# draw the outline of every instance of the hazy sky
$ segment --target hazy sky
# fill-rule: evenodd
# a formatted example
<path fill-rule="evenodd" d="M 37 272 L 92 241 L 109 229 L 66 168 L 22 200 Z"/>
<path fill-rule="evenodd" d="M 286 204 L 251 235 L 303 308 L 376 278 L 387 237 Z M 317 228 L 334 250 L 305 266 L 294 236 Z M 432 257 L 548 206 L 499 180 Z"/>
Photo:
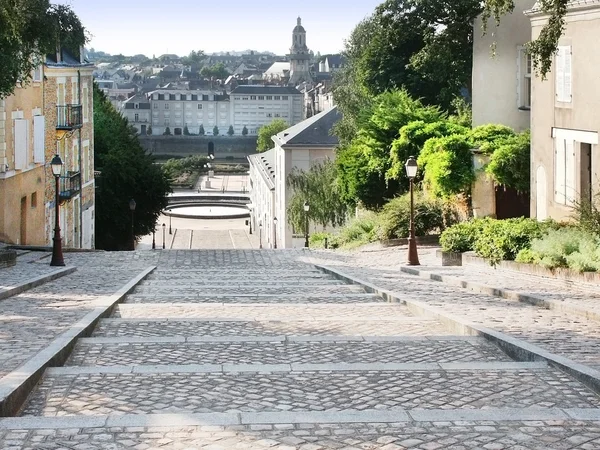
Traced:
<path fill-rule="evenodd" d="M 148 56 L 175 53 L 181 56 L 187 54 L 193 49 L 207 52 L 241 50 L 251 49 L 286 54 L 291 46 L 291 34 L 299 15 L 307 32 L 307 46 L 315 52 L 334 53 L 342 50 L 344 41 L 357 23 L 370 14 L 384 0 L 301 0 L 293 7 L 294 1 L 248 0 L 209 1 L 204 0 L 53 0 L 54 3 L 70 4 L 92 36 L 89 46 L 108 53 L 130 55 L 142 53 Z"/>

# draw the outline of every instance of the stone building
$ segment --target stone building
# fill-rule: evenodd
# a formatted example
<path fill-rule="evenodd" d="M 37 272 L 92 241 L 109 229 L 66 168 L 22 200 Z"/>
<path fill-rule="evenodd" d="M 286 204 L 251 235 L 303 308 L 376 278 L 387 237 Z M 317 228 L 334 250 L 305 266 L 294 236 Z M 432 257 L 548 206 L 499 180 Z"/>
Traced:
<path fill-rule="evenodd" d="M 311 57 L 306 42 L 306 32 L 304 28 L 301 24 L 301 18 L 297 17 L 297 26 L 293 29 L 292 40 L 292 44 L 289 57 L 290 61 L 289 84 L 295 86 L 303 82 L 310 83 L 313 81 L 310 72 L 310 61 Z"/>
<path fill-rule="evenodd" d="M 127 118 L 130 124 L 136 128 L 138 134 L 144 135 L 148 134 L 148 130 L 152 123 L 151 106 L 149 99 L 144 94 L 137 94 L 123 102 L 121 110 L 122 115 Z"/>
<path fill-rule="evenodd" d="M 47 58 L 44 66 L 45 88 L 45 101 L 44 114 L 46 118 L 45 145 L 45 161 L 50 161 L 55 154 L 59 154 L 63 162 L 63 171 L 59 181 L 60 197 L 60 223 L 64 247 L 81 248 L 94 248 L 95 185 L 94 172 L 93 86 L 93 65 L 80 58 L 75 58 L 64 50 Z M 45 208 L 47 242 L 51 244 L 54 227 L 55 183 L 51 170 L 48 164 L 45 177 L 46 185 L 44 200 Z"/>

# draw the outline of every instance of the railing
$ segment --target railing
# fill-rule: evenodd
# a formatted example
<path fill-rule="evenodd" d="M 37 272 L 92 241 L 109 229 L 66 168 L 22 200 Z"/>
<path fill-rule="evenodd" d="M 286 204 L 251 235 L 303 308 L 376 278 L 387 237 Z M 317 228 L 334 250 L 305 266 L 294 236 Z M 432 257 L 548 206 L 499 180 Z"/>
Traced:
<path fill-rule="evenodd" d="M 81 128 L 83 123 L 82 110 L 82 106 L 77 104 L 70 104 L 66 105 L 57 105 L 57 119 L 56 130 L 72 130 L 76 129 Z"/>
<path fill-rule="evenodd" d="M 61 200 L 68 200 L 77 195 L 81 190 L 81 177 L 80 172 L 76 172 L 68 171 L 66 176 L 61 176 L 59 180 L 59 196 Z"/>

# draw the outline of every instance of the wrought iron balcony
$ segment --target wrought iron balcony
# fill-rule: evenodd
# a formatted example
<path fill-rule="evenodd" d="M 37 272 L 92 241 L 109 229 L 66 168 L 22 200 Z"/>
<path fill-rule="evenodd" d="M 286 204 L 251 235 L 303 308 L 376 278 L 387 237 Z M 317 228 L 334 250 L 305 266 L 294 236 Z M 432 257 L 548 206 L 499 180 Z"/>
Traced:
<path fill-rule="evenodd" d="M 68 171 L 66 175 L 60 177 L 59 182 L 59 196 L 61 200 L 68 200 L 72 198 L 78 194 L 81 190 L 81 177 L 80 172 Z"/>
<path fill-rule="evenodd" d="M 65 105 L 57 105 L 57 119 L 56 130 L 65 130 L 70 131 L 81 128 L 83 123 L 82 110 L 82 105 L 76 104 L 69 104 Z"/>

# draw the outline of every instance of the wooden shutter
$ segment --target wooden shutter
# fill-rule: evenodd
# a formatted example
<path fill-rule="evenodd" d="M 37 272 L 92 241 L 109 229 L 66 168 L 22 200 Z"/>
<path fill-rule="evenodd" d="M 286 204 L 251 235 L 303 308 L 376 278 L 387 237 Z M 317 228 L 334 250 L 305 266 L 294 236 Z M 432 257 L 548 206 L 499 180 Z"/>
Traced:
<path fill-rule="evenodd" d="M 571 46 L 559 46 L 556 55 L 555 73 L 556 95 L 556 100 L 560 102 L 569 103 L 572 101 L 572 61 Z"/>
<path fill-rule="evenodd" d="M 28 163 L 28 122 L 24 119 L 16 119 L 15 122 L 14 148 L 15 154 L 15 170 L 22 170 L 26 168 Z"/>
<path fill-rule="evenodd" d="M 45 121 L 45 116 L 34 116 L 34 163 L 44 163 L 45 161 Z"/>

